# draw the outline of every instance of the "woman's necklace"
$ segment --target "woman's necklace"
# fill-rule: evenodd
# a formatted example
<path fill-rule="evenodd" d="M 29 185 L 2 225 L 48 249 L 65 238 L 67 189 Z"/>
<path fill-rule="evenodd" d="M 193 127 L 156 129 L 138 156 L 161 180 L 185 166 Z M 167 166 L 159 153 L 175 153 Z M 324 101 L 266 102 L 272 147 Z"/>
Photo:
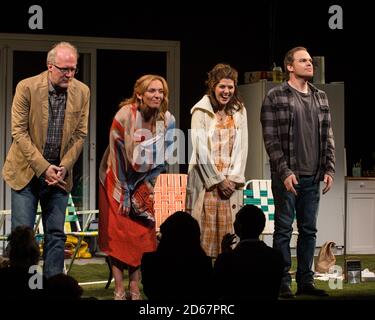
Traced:
<path fill-rule="evenodd" d="M 217 118 L 219 122 L 223 122 L 226 119 L 227 115 L 225 111 L 226 110 L 218 110 L 216 113 Z"/>

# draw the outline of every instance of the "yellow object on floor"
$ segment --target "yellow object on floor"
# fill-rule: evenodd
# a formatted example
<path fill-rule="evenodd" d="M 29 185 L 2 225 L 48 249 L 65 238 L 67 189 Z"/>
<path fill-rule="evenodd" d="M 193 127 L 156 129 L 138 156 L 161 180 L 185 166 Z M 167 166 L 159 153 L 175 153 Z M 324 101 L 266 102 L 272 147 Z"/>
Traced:
<path fill-rule="evenodd" d="M 67 235 L 67 238 L 65 244 L 65 251 L 69 253 L 71 255 L 73 255 L 75 249 L 78 243 L 78 238 L 74 236 L 70 235 Z M 86 241 L 82 240 L 81 245 L 77 253 L 76 258 L 91 258 L 92 256 L 88 249 L 88 244 Z"/>

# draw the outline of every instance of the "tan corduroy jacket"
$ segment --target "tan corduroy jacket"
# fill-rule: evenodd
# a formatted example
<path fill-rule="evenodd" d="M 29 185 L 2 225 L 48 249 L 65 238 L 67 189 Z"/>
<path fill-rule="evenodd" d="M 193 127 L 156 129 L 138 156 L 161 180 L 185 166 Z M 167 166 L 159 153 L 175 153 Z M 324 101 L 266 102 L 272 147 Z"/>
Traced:
<path fill-rule="evenodd" d="M 191 212 L 201 225 L 201 216 L 203 208 L 203 203 L 205 191 L 210 189 L 225 179 L 224 175 L 218 171 L 211 157 L 211 149 L 213 135 L 216 124 L 216 120 L 214 112 L 208 96 L 206 94 L 191 110 L 192 115 L 191 126 L 191 134 L 193 150 L 188 172 L 188 178 L 186 200 L 186 210 Z M 245 108 L 243 108 L 233 115 L 235 124 L 236 134 L 230 161 L 230 168 L 227 178 L 236 183 L 236 190 L 230 199 L 233 221 L 235 215 L 243 204 L 243 193 L 242 188 L 245 183 L 245 179 L 244 175 L 246 164 L 248 148 L 247 114 Z"/>
<path fill-rule="evenodd" d="M 40 177 L 50 164 L 43 156 L 43 152 L 46 140 L 48 125 L 48 112 L 49 108 L 48 93 L 48 70 L 38 75 L 22 80 L 17 85 L 12 107 L 12 133 L 13 141 L 5 161 L 2 173 L 5 181 L 15 190 L 20 190 L 26 186 L 34 176 Z M 86 85 L 76 79 L 72 79 L 67 92 L 67 99 L 63 131 L 60 155 L 60 166 L 64 166 L 67 170 L 66 182 L 67 182 L 66 190 L 70 191 L 72 187 L 72 169 L 81 152 L 88 128 L 89 105 L 90 99 L 90 90 Z"/>

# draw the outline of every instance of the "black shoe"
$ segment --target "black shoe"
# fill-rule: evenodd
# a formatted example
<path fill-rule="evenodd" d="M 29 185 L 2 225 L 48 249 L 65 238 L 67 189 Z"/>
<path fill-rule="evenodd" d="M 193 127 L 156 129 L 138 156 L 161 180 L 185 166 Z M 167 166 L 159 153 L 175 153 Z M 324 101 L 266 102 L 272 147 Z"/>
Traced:
<path fill-rule="evenodd" d="M 288 285 L 282 285 L 279 292 L 279 297 L 281 298 L 290 299 L 295 297 L 295 296 Z"/>
<path fill-rule="evenodd" d="M 315 284 L 303 284 L 305 285 L 298 286 L 297 290 L 296 295 L 307 295 L 325 297 L 323 296 L 328 296 L 328 294 L 325 290 L 316 288 L 314 285 Z"/>

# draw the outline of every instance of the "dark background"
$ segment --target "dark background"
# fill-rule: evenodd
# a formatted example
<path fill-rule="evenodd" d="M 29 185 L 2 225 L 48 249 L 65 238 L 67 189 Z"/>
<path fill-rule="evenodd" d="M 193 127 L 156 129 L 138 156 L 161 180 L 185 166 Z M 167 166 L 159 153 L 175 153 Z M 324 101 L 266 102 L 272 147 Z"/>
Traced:
<path fill-rule="evenodd" d="M 371 168 L 374 163 L 371 155 L 375 148 L 372 130 L 375 122 L 372 117 L 371 78 L 373 66 L 372 52 L 369 48 L 371 33 L 369 26 L 371 10 L 355 1 L 300 2 L 296 1 L 232 1 L 212 2 L 203 0 L 199 2 L 190 1 L 168 3 L 161 1 L 131 3 L 127 1 L 122 2 L 106 1 L 97 3 L 72 1 L 37 1 L 21 4 L 9 3 L 1 5 L 0 32 L 7 33 L 46 34 L 167 40 L 180 41 L 181 68 L 180 73 L 180 128 L 186 131 L 190 125 L 190 109 L 201 97 L 205 90 L 204 82 L 208 71 L 218 62 L 227 62 L 239 71 L 241 84 L 245 71 L 271 70 L 273 62 L 282 66 L 284 54 L 291 48 L 298 45 L 306 46 L 311 56 L 325 56 L 325 64 L 326 82 L 345 81 L 345 144 L 347 151 L 347 166 L 350 174 L 352 163 L 362 159 L 364 170 Z M 121 88 L 122 66 L 119 59 L 108 59 L 102 67 L 98 64 L 98 120 L 103 131 L 97 133 L 99 147 L 98 160 L 107 141 L 109 125 L 113 110 L 108 110 L 108 103 L 100 102 L 100 91 L 103 86 L 115 85 L 114 92 L 116 103 L 130 94 Z M 28 8 L 33 4 L 38 4 L 43 7 L 44 30 L 30 30 L 28 26 L 29 13 Z M 328 10 L 331 5 L 340 5 L 343 10 L 343 30 L 331 30 L 328 25 L 329 15 Z M 160 68 L 151 65 L 145 58 L 145 71 Z M 99 54 L 105 57 L 106 53 L 103 49 Z M 180 171 L 186 171 L 186 166 L 182 166 Z"/>

